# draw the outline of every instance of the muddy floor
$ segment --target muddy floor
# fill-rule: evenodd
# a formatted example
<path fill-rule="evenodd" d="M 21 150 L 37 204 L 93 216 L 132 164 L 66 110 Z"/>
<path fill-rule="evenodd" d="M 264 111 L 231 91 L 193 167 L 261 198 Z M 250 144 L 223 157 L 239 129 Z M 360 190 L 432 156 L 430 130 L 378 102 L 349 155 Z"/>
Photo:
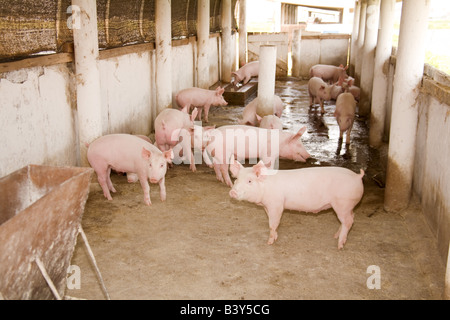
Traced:
<path fill-rule="evenodd" d="M 361 167 L 367 172 L 363 180 L 365 189 L 362 200 L 355 210 L 355 221 L 343 250 L 337 251 L 337 241 L 333 236 L 339 227 L 339 222 L 331 209 L 315 214 L 285 210 L 278 231 L 278 240 L 271 246 L 266 244 L 269 233 L 268 219 L 263 208 L 247 202 L 240 202 L 228 197 L 229 187 L 217 181 L 213 170 L 204 164 L 197 165 L 197 172 L 191 172 L 188 165 L 178 165 L 168 170 L 166 177 L 167 201 L 160 202 L 158 185 L 151 185 L 152 207 L 147 207 L 143 201 L 143 194 L 139 184 L 128 184 L 124 176 L 112 175 L 112 180 L 117 190 L 112 201 L 106 201 L 94 175 L 84 214 L 82 224 L 112 299 L 441 299 L 444 288 L 444 265 L 437 252 L 435 240 L 424 219 L 417 199 L 413 197 L 410 207 L 400 214 L 388 214 L 383 209 L 386 146 L 376 150 L 368 147 L 368 130 L 366 120 L 358 119 L 355 123 L 350 146 L 338 145 L 339 130 L 333 114 L 335 106 L 331 103 L 325 106 L 326 113 L 321 117 L 319 110 L 308 108 L 307 82 L 293 79 L 276 81 L 276 92 L 286 105 L 282 118 L 284 130 L 296 131 L 303 126 L 308 126 L 302 140 L 312 157 L 305 163 L 280 160 L 280 169 L 285 169 L 332 165 L 346 167 L 358 173 Z M 80 236 L 71 263 L 81 268 L 81 289 L 65 290 L 68 296 L 90 299 L 105 299 L 101 288 Z M 211 107 L 209 119 L 211 124 L 221 125 L 238 123 L 243 106 Z"/>

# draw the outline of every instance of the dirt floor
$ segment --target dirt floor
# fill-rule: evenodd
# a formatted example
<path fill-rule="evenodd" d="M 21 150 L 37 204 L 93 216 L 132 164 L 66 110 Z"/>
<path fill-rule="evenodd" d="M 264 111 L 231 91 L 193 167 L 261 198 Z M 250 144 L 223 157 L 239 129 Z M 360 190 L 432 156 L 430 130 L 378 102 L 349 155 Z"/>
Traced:
<path fill-rule="evenodd" d="M 333 114 L 335 106 L 329 103 L 323 116 L 308 107 L 307 81 L 286 79 L 276 82 L 276 92 L 286 105 L 282 118 L 284 130 L 295 131 L 306 125 L 308 130 L 301 139 L 312 157 L 305 163 L 281 160 L 279 169 L 285 169 L 332 165 L 346 167 L 356 172 L 362 167 L 367 173 L 363 180 L 365 189 L 362 200 L 355 210 L 355 221 L 343 250 L 337 251 L 337 240 L 332 237 L 339 227 L 339 222 L 331 209 L 315 214 L 285 210 L 278 231 L 278 239 L 274 245 L 265 244 L 269 234 L 268 219 L 263 208 L 248 202 L 240 202 L 230 198 L 228 194 L 230 188 L 216 180 L 214 170 L 203 164 L 197 166 L 197 172 L 191 172 L 188 165 L 178 165 L 168 170 L 166 177 L 167 202 L 160 202 L 158 185 L 151 185 L 152 207 L 144 205 L 142 189 L 139 184 L 128 184 L 124 176 L 112 175 L 112 180 L 118 192 L 113 195 L 113 201 L 106 201 L 94 175 L 84 214 L 82 224 L 112 299 L 442 299 L 445 269 L 436 247 L 436 242 L 424 219 L 417 199 L 413 197 L 410 207 L 400 214 L 388 214 L 383 209 L 385 165 L 387 150 L 386 146 L 376 150 L 368 147 L 368 131 L 365 119 L 355 121 L 351 145 L 338 146 L 339 131 Z M 68 296 L 90 299 L 104 299 L 101 288 L 80 237 L 71 263 L 81 269 L 81 289 L 65 290 Z M 209 119 L 212 125 L 236 124 L 241 115 L 243 106 L 211 107 Z M 377 284 L 376 279 L 380 280 L 378 289 L 369 289 Z"/>

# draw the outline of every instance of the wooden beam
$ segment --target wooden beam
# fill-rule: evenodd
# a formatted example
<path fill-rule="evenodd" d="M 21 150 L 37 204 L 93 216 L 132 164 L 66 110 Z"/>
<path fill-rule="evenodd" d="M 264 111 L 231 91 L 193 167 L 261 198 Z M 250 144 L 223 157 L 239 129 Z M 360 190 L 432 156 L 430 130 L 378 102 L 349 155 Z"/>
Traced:
<path fill-rule="evenodd" d="M 73 53 L 55 53 L 57 54 L 52 54 L 23 59 L 23 60 L 1 63 L 0 64 L 0 73 L 13 71 L 25 68 L 39 67 L 65 63 L 72 62 L 74 58 Z"/>

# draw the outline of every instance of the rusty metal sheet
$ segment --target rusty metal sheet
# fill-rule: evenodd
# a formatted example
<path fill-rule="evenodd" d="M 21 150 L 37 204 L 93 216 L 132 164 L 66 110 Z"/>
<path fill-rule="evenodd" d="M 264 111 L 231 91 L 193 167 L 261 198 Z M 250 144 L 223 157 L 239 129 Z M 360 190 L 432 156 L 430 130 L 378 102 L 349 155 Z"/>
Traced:
<path fill-rule="evenodd" d="M 48 273 L 60 295 L 64 295 L 66 284 L 67 271 L 75 245 L 86 201 L 88 197 L 90 180 L 94 170 L 90 168 L 68 167 L 57 167 L 30 165 L 0 179 L 0 292 L 4 299 L 54 299 L 53 295 L 34 260 L 38 258 L 43 262 Z"/>

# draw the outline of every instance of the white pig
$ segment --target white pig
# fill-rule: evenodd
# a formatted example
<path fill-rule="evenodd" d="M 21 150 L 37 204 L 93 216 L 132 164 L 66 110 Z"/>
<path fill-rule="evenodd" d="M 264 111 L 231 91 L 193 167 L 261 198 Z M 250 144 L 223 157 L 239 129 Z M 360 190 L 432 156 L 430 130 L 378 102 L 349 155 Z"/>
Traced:
<path fill-rule="evenodd" d="M 259 126 L 260 128 L 273 129 L 277 129 L 282 130 L 283 128 L 283 126 L 280 118 L 274 115 L 266 115 L 268 116 L 264 116 L 260 121 L 260 125 Z M 258 115 L 256 116 L 260 118 Z"/>
<path fill-rule="evenodd" d="M 339 95 L 336 101 L 336 108 L 334 114 L 338 123 L 339 128 L 340 132 L 339 139 L 343 139 L 343 134 L 346 130 L 346 144 L 350 144 L 350 133 L 352 129 L 355 117 L 356 107 L 356 102 L 353 95 L 348 92 L 346 92 Z"/>
<path fill-rule="evenodd" d="M 308 85 L 308 90 L 310 98 L 310 107 L 314 105 L 315 103 L 319 103 L 321 108 L 321 113 L 324 114 L 325 112 L 324 105 L 324 101 L 332 100 L 331 99 L 331 89 L 332 87 L 326 84 L 321 78 L 317 77 L 313 77 L 309 80 Z"/>
<path fill-rule="evenodd" d="M 198 112 L 196 107 L 190 116 L 188 113 L 188 107 L 186 106 L 181 110 L 166 108 L 159 113 L 155 120 L 155 145 L 162 151 L 173 149 L 180 143 L 179 149 L 190 150 L 192 143 L 192 139 L 187 136 L 187 134 L 192 134 L 193 130 L 194 120 Z M 193 154 L 191 150 L 190 169 L 195 172 L 196 170 Z M 180 142 L 180 137 L 184 139 Z"/>
<path fill-rule="evenodd" d="M 203 153 L 203 157 L 206 164 L 214 167 L 217 179 L 231 187 L 232 185 L 231 179 L 228 173 L 228 166 L 231 158 L 240 160 L 247 159 L 254 159 L 259 158 L 273 169 L 278 157 L 304 162 L 311 156 L 306 150 L 303 145 L 300 138 L 306 130 L 306 127 L 301 128 L 296 134 L 280 130 L 272 130 L 250 126 L 238 125 L 229 125 L 220 127 L 209 132 L 210 136 L 210 141 L 207 145 Z M 209 155 L 213 158 L 211 162 Z"/>
<path fill-rule="evenodd" d="M 256 112 L 258 105 L 258 97 L 256 97 L 244 108 L 242 116 L 243 118 L 237 122 L 240 124 L 245 125 L 247 125 L 258 126 L 261 119 L 258 119 L 258 116 Z M 273 114 L 277 116 L 277 117 L 281 117 L 284 108 L 283 103 L 280 97 L 276 95 L 274 95 L 274 103 Z"/>
<path fill-rule="evenodd" d="M 224 100 L 223 94 L 225 89 L 219 86 L 214 90 L 210 90 L 199 88 L 193 87 L 184 89 L 178 92 L 176 96 L 176 101 L 179 106 L 183 108 L 187 107 L 189 112 L 191 107 L 195 107 L 199 108 L 198 116 L 198 120 L 202 121 L 201 120 L 202 111 L 204 108 L 204 118 L 205 122 L 208 122 L 208 118 L 209 110 L 211 106 L 226 106 L 228 103 Z"/>
<path fill-rule="evenodd" d="M 144 193 L 144 200 L 147 205 L 151 205 L 149 179 L 151 183 L 159 183 L 161 201 L 166 201 L 165 176 L 167 168 L 167 163 L 170 163 L 173 156 L 172 149 L 162 152 L 155 146 L 141 138 L 128 134 L 109 134 L 101 137 L 92 142 L 89 146 L 87 153 L 87 157 L 91 166 L 95 171 L 104 195 L 108 200 L 112 200 L 110 192 L 116 192 L 110 178 L 111 169 L 119 172 L 136 173 Z"/>
<path fill-rule="evenodd" d="M 342 64 L 338 67 L 333 65 L 331 65 L 318 64 L 313 66 L 310 69 L 310 77 L 318 77 L 327 82 L 331 84 L 332 83 L 336 83 L 339 79 L 341 77 L 345 79 L 346 78 L 347 78 L 346 70 L 348 69 L 348 66 L 344 67 Z"/>
<path fill-rule="evenodd" d="M 234 80 L 231 83 L 235 86 L 242 81 L 243 81 L 243 85 L 247 84 L 250 81 L 251 77 L 258 76 L 259 74 L 259 61 L 255 61 L 247 63 L 238 70 L 236 72 L 232 72 L 232 76 L 234 76 Z"/>
<path fill-rule="evenodd" d="M 346 242 L 348 233 L 353 224 L 354 216 L 353 210 L 363 196 L 364 189 L 362 179 L 364 172 L 361 168 L 359 175 L 343 167 L 315 167 L 287 170 L 279 170 L 275 173 L 271 173 L 261 161 L 256 165 L 250 168 L 244 168 L 239 162 L 235 161 L 230 166 L 230 170 L 233 176 L 237 178 L 229 193 L 230 197 L 239 200 L 245 200 L 263 206 L 268 216 L 270 233 L 267 244 L 272 244 L 276 241 L 278 236 L 277 231 L 284 209 L 316 213 L 333 207 L 341 224 L 335 236 L 338 240 L 338 249 L 342 249 Z"/>

